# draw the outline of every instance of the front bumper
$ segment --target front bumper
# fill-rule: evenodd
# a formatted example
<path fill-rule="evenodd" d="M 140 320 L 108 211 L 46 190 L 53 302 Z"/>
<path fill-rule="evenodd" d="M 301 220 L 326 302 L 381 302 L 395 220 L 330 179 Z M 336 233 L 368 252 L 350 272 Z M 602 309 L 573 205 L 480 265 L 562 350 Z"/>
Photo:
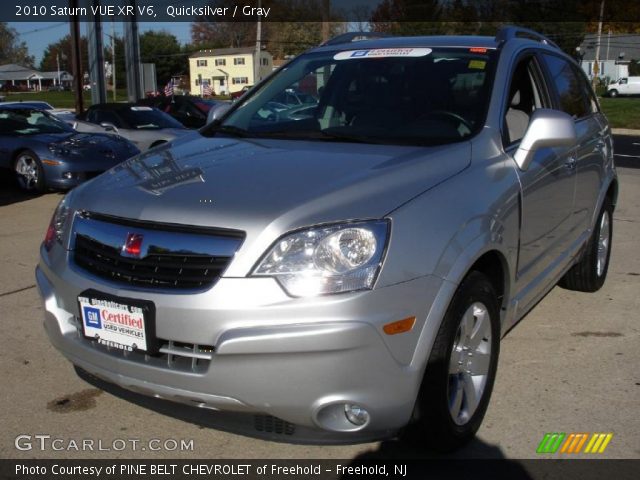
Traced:
<path fill-rule="evenodd" d="M 45 328 L 52 342 L 70 361 L 98 378 L 132 391 L 159 398 L 216 410 L 268 414 L 294 424 L 324 432 L 338 432 L 355 440 L 360 433 L 375 437 L 388 435 L 407 424 L 410 419 L 422 376 L 424 359 L 414 357 L 418 344 L 433 338 L 438 325 L 430 317 L 429 310 L 443 282 L 435 277 L 424 277 L 400 284 L 369 291 L 307 299 L 291 299 L 272 278 L 223 278 L 209 291 L 191 294 L 160 293 L 117 288 L 72 267 L 66 258 L 53 267 L 43 258 L 36 272 L 37 283 L 45 305 Z M 163 359 L 106 350 L 85 339 L 79 332 L 77 295 L 90 288 L 114 295 L 153 301 L 156 306 L 156 333 L 159 338 L 175 342 L 212 345 L 214 349 L 210 362 L 196 369 L 176 369 Z M 343 409 L 344 403 L 355 403 L 369 410 L 370 422 L 358 428 L 346 420 Z M 416 324 L 411 332 L 390 336 L 383 334 L 383 324 L 416 315 Z"/>

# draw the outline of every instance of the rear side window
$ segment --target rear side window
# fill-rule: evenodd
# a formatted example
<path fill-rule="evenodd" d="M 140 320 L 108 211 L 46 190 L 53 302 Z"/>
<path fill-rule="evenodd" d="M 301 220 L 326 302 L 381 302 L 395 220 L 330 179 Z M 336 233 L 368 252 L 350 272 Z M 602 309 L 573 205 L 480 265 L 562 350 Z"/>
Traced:
<path fill-rule="evenodd" d="M 579 76 L 571 64 L 565 60 L 557 56 L 545 53 L 542 56 L 547 67 L 552 81 L 557 92 L 560 109 L 575 118 L 582 118 L 592 113 L 593 109 L 585 87 L 583 78 Z"/>

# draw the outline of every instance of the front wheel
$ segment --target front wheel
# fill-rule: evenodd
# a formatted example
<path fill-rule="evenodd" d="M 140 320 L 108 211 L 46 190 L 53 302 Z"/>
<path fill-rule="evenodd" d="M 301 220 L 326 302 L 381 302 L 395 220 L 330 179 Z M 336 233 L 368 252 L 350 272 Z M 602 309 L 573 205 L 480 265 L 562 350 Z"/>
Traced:
<path fill-rule="evenodd" d="M 500 328 L 498 299 L 493 286 L 484 274 L 472 271 L 460 285 L 454 296 L 439 330 L 429 359 L 414 412 L 415 422 L 407 429 L 407 435 L 434 450 L 441 451 L 451 451 L 459 448 L 472 439 L 479 428 L 487 408 L 495 379 L 499 354 Z"/>
<path fill-rule="evenodd" d="M 613 98 L 618 96 L 618 91 L 614 89 L 613 89 L 609 91 L 609 96 Z"/>

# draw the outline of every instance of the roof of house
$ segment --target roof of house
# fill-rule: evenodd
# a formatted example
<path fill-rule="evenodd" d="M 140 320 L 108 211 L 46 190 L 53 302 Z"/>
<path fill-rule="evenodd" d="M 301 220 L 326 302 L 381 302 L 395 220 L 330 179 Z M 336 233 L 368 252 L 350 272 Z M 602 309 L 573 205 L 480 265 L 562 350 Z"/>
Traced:
<path fill-rule="evenodd" d="M 8 64 L 4 65 L 0 65 L 0 81 L 6 81 L 17 80 L 24 81 L 28 79 L 33 80 L 41 79 L 52 80 L 58 78 L 58 72 L 56 71 L 41 72 L 37 70 L 15 64 Z M 61 79 L 68 80 L 72 79 L 73 77 L 69 72 L 62 70 L 59 73 Z"/>
<path fill-rule="evenodd" d="M 600 42 L 600 50 L 599 59 L 602 60 L 640 60 L 640 34 L 612 34 L 610 35 L 603 33 Z M 584 54 L 583 61 L 594 61 L 597 45 L 597 34 L 587 34 L 580 46 L 580 52 Z"/>
<path fill-rule="evenodd" d="M 35 73 L 37 73 L 37 71 L 33 69 L 19 65 L 15 64 L 8 64 L 0 66 L 0 80 L 8 81 L 15 80 L 25 80 Z"/>
<path fill-rule="evenodd" d="M 241 47 L 239 48 L 210 49 L 201 50 L 197 52 L 190 55 L 190 58 L 197 58 L 208 57 L 225 56 L 243 54 L 251 54 L 255 52 L 255 47 Z"/>

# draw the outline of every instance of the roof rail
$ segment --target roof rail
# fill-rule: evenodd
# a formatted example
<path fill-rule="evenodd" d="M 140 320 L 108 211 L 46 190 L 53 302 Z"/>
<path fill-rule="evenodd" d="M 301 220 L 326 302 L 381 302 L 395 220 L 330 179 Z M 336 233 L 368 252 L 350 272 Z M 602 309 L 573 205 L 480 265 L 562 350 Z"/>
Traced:
<path fill-rule="evenodd" d="M 513 38 L 525 38 L 541 42 L 542 43 L 560 49 L 560 47 L 554 42 L 542 34 L 526 28 L 510 25 L 508 25 L 500 28 L 495 38 L 498 43 L 504 43 Z"/>
<path fill-rule="evenodd" d="M 325 42 L 321 44 L 321 46 L 334 45 L 342 44 L 357 41 L 369 39 L 373 39 L 385 37 L 389 37 L 389 35 L 385 33 L 379 32 L 350 32 L 342 34 L 332 38 Z"/>

